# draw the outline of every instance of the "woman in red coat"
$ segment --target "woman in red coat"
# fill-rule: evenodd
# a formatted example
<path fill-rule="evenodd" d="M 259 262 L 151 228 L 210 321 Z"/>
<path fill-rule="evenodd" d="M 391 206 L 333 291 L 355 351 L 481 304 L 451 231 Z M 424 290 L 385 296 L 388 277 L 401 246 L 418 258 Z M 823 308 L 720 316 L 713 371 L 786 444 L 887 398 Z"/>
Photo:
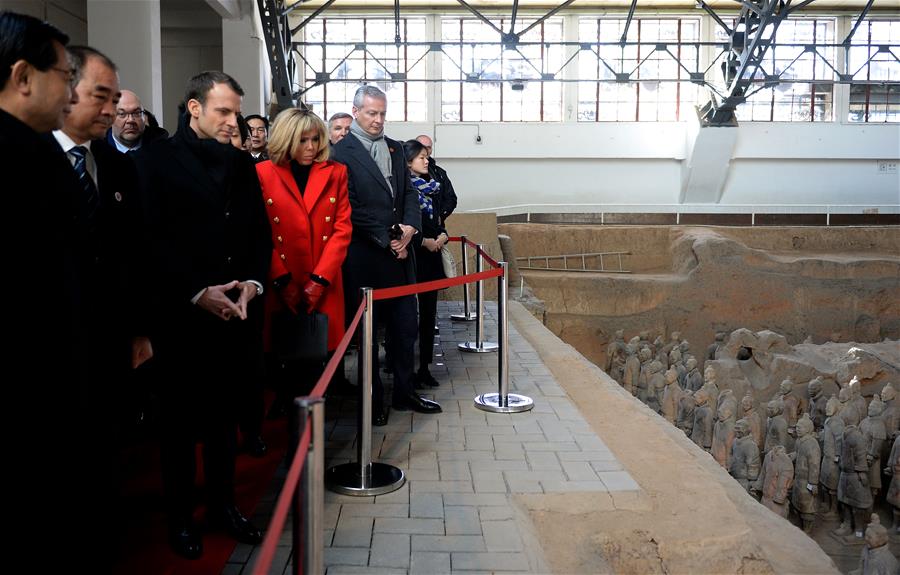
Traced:
<path fill-rule="evenodd" d="M 300 313 L 316 310 L 328 315 L 328 350 L 333 351 L 344 334 L 344 304 L 341 269 L 351 237 L 350 205 L 348 199 L 347 174 L 345 165 L 328 160 L 329 143 L 324 122 L 312 112 L 295 108 L 282 111 L 273 122 L 268 144 L 269 160 L 256 165 L 257 172 L 272 230 L 273 250 L 270 278 L 272 289 L 266 290 L 267 346 L 269 342 L 271 314 L 287 308 Z M 301 379 L 312 384 L 321 372 L 321 366 L 286 366 L 290 380 Z M 289 400 L 298 389 L 281 389 L 280 400 Z"/>

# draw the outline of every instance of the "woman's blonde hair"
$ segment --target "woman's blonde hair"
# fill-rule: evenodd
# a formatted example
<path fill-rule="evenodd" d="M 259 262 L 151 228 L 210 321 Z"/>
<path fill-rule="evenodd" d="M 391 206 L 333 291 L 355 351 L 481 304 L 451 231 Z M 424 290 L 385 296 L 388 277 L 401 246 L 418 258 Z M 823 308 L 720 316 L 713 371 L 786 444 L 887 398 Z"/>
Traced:
<path fill-rule="evenodd" d="M 309 131 L 317 131 L 319 138 L 319 149 L 314 161 L 319 162 L 327 160 L 329 156 L 329 141 L 327 135 L 325 123 L 315 114 L 309 110 L 297 108 L 289 108 L 278 114 L 273 123 L 268 141 L 268 156 L 275 165 L 287 164 L 294 156 L 300 144 L 302 133 Z"/>

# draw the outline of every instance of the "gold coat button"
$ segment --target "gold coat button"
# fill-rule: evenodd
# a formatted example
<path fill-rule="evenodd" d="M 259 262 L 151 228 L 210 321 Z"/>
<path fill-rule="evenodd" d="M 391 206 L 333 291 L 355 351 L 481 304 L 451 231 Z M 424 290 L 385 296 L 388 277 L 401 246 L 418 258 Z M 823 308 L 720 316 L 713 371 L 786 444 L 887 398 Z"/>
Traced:
<path fill-rule="evenodd" d="M 281 261 L 282 260 L 286 260 L 286 258 L 285 254 L 280 254 Z"/>
<path fill-rule="evenodd" d="M 336 198 L 334 197 L 330 197 L 329 199 L 330 203 L 334 204 L 336 202 Z"/>
<path fill-rule="evenodd" d="M 278 237 L 277 235 L 277 240 L 279 243 L 283 243 L 283 237 L 279 235 Z"/>
<path fill-rule="evenodd" d="M 273 222 L 276 224 L 279 224 L 280 222 L 280 218 L 276 216 L 273 218 Z"/>
<path fill-rule="evenodd" d="M 331 216 L 325 216 L 325 222 L 330 222 L 331 220 Z"/>
<path fill-rule="evenodd" d="M 273 199 L 269 198 L 268 200 L 267 198 L 266 204 L 269 206 L 273 205 L 274 202 Z"/>
<path fill-rule="evenodd" d="M 328 237 L 327 235 L 323 235 L 322 238 L 322 242 L 327 241 Z"/>

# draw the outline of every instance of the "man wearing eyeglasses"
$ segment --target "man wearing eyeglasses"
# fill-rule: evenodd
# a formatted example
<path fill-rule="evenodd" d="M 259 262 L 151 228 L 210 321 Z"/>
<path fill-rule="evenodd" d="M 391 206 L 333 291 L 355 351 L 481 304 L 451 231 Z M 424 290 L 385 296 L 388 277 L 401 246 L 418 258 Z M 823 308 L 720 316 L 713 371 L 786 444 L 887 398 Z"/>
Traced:
<path fill-rule="evenodd" d="M 245 117 L 250 135 L 250 152 L 255 164 L 269 159 L 267 152 L 267 135 L 269 124 L 268 120 L 263 116 L 256 114 L 252 114 Z"/>
<path fill-rule="evenodd" d="M 120 153 L 136 152 L 144 145 L 156 140 L 165 138 L 169 135 L 164 129 L 152 127 L 148 125 L 142 104 L 137 94 L 129 90 L 122 90 L 120 99 L 116 107 L 115 116 L 110 130 L 107 135 L 107 142 L 116 148 Z"/>
<path fill-rule="evenodd" d="M 13 335 L 0 349 L 0 358 L 8 373 L 24 371 L 24 378 L 4 386 L 3 404 L 31 411 L 25 425 L 21 417 L 3 417 L 3 428 L 5 456 L 15 462 L 4 475 L 6 486 L 15 496 L 7 499 L 4 512 L 16 518 L 6 542 L 27 557 L 41 557 L 41 568 L 54 572 L 69 569 L 75 560 L 101 571 L 100 560 L 111 555 L 111 537 L 93 528 L 94 502 L 86 496 L 93 473 L 84 463 L 82 446 L 87 415 L 84 411 L 87 363 L 83 350 L 83 334 L 89 321 L 82 308 L 84 294 L 78 256 L 80 237 L 71 217 L 71 201 L 78 192 L 76 176 L 58 144 L 39 135 L 60 127 L 77 99 L 71 87 L 72 73 L 65 48 L 69 38 L 55 27 L 32 17 L 10 12 L 0 12 L 0 172 L 3 176 L 5 226 L 0 225 L 3 265 L 23 288 L 16 290 L 15 303 L 5 310 L 4 326 Z M 54 542 L 51 554 L 41 533 L 45 531 L 50 517 L 54 528 L 65 534 Z M 13 225 L 12 220 L 27 217 L 40 227 L 23 234 L 22 226 Z"/>

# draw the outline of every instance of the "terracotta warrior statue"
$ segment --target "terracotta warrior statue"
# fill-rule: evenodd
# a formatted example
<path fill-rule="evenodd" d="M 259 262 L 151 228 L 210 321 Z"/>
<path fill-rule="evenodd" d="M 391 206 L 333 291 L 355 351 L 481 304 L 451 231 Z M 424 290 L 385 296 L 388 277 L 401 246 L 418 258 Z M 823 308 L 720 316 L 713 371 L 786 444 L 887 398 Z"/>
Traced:
<path fill-rule="evenodd" d="M 822 446 L 822 456 L 820 474 L 821 493 L 823 505 L 823 518 L 834 519 L 838 518 L 837 505 L 837 491 L 840 474 L 840 468 L 839 464 L 843 438 L 844 420 L 837 414 L 840 407 L 839 400 L 833 396 L 826 403 L 826 417 L 821 434 Z"/>
<path fill-rule="evenodd" d="M 658 413 L 660 412 L 662 395 L 666 384 L 662 365 L 659 361 L 655 360 L 651 362 L 648 373 L 647 388 L 647 399 L 646 404 L 653 410 Z"/>
<path fill-rule="evenodd" d="M 793 454 L 794 464 L 794 483 L 791 496 L 791 503 L 801 518 L 804 532 L 810 533 L 815 519 L 818 487 L 820 480 L 821 450 L 815 437 L 813 423 L 808 414 L 804 414 L 797 423 L 796 431 L 798 436 Z"/>
<path fill-rule="evenodd" d="M 888 490 L 886 500 L 891 505 L 893 516 L 893 521 L 892 528 L 896 534 L 900 534 L 900 435 L 895 437 L 887 463 L 887 467 L 884 472 L 892 477 Z"/>
<path fill-rule="evenodd" d="M 661 354 L 665 354 L 668 358 L 668 356 L 672 350 L 679 347 L 681 340 L 681 333 L 678 331 L 673 331 L 670 335 L 670 339 L 668 343 L 657 348 Z M 660 343 L 662 343 L 662 338 L 659 338 Z"/>
<path fill-rule="evenodd" d="M 854 376 L 849 383 L 848 386 L 850 393 L 850 403 L 855 406 L 859 417 L 859 422 L 867 416 L 867 404 L 865 399 L 861 393 L 861 383 L 858 377 Z"/>
<path fill-rule="evenodd" d="M 665 386 L 662 397 L 661 404 L 661 413 L 665 419 L 674 425 L 676 420 L 678 404 L 682 391 L 677 382 L 677 373 L 674 369 L 670 369 L 665 372 Z"/>
<path fill-rule="evenodd" d="M 695 357 L 691 352 L 690 344 L 688 340 L 682 340 L 679 347 L 681 353 L 682 359 L 685 363 L 689 359 Z"/>
<path fill-rule="evenodd" d="M 709 406 L 709 397 L 706 390 L 702 389 L 697 391 L 694 395 L 696 406 L 694 410 L 694 420 L 692 430 L 691 438 L 693 442 L 708 452 L 711 447 L 713 430 L 713 416 L 711 408 Z"/>
<path fill-rule="evenodd" d="M 749 491 L 751 486 L 758 478 L 761 464 L 759 447 L 750 434 L 750 426 L 746 419 L 740 419 L 735 423 L 734 428 L 735 439 L 732 448 L 731 465 L 728 471 L 745 490 Z"/>
<path fill-rule="evenodd" d="M 808 382 L 807 387 L 808 393 L 810 398 L 808 408 L 808 412 L 816 430 L 821 430 L 825 419 L 825 409 L 828 399 L 823 392 L 823 383 L 821 377 L 816 377 Z"/>
<path fill-rule="evenodd" d="M 641 364 L 640 373 L 637 383 L 637 388 L 636 397 L 644 403 L 647 403 L 648 395 L 648 384 L 650 376 L 650 368 L 652 361 L 652 353 L 651 349 L 647 347 L 642 347 L 638 353 Z"/>
<path fill-rule="evenodd" d="M 717 375 L 714 368 L 711 366 L 707 366 L 704 371 L 704 383 L 703 387 L 706 391 L 711 405 L 714 409 L 718 404 L 718 396 L 720 392 L 717 382 Z"/>
<path fill-rule="evenodd" d="M 880 395 L 885 407 L 882 416 L 888 437 L 889 444 L 896 436 L 900 435 L 900 408 L 897 404 L 897 393 L 892 384 L 888 382 L 882 389 Z"/>
<path fill-rule="evenodd" d="M 881 478 L 882 462 L 881 455 L 887 438 L 884 423 L 881 417 L 884 405 L 876 395 L 869 405 L 867 417 L 860 423 L 859 428 L 865 440 L 866 446 L 866 459 L 869 470 L 869 485 L 875 497 L 881 492 L 882 483 Z"/>
<path fill-rule="evenodd" d="M 762 453 L 767 454 L 777 445 L 785 446 L 788 438 L 787 423 L 782 415 L 783 405 L 779 400 L 772 400 L 767 405 L 767 413 L 768 417 L 766 429 L 766 438 Z"/>
<path fill-rule="evenodd" d="M 834 534 L 841 535 L 846 535 L 852 532 L 859 538 L 863 538 L 863 528 L 865 520 L 873 504 L 872 492 L 869 486 L 869 471 L 866 459 L 866 446 L 865 439 L 856 425 L 849 425 L 844 428 L 841 450 L 840 463 L 840 474 L 837 493 L 838 501 L 844 505 L 844 514 L 843 521 Z"/>
<path fill-rule="evenodd" d="M 761 503 L 781 517 L 787 518 L 789 509 L 788 498 L 793 482 L 793 465 L 783 446 L 779 444 L 766 454 L 760 475 L 752 490 L 761 493 Z"/>
<path fill-rule="evenodd" d="M 737 401 L 732 389 L 724 389 L 719 395 L 717 401 L 717 411 L 725 404 L 729 405 L 731 410 L 733 423 L 737 418 L 737 407 L 738 409 Z"/>
<path fill-rule="evenodd" d="M 677 378 L 680 386 L 683 384 L 687 371 L 684 365 L 679 348 L 675 348 L 669 353 L 668 364 L 669 367 L 676 370 Z"/>
<path fill-rule="evenodd" d="M 731 462 L 732 448 L 735 436 L 734 427 L 735 422 L 734 417 L 734 407 L 731 402 L 725 401 L 720 404 L 717 413 L 717 420 L 714 426 L 713 437 L 711 448 L 711 453 L 716 461 L 727 470 L 731 468 Z"/>
<path fill-rule="evenodd" d="M 725 347 L 725 339 L 727 335 L 725 332 L 716 332 L 715 339 L 714 343 L 707 347 L 706 360 L 716 360 L 719 349 Z"/>
<path fill-rule="evenodd" d="M 610 374 L 610 370 L 613 366 L 614 356 L 624 353 L 625 349 L 624 334 L 623 330 L 616 330 L 614 338 L 608 345 L 606 351 L 606 356 L 604 370 L 607 374 Z"/>
<path fill-rule="evenodd" d="M 677 427 L 683 431 L 687 437 L 691 438 L 694 422 L 694 413 L 696 405 L 694 395 L 690 392 L 683 392 L 679 399 L 676 420 Z"/>
<path fill-rule="evenodd" d="M 635 345 L 630 343 L 626 345 L 626 359 L 623 372 L 622 384 L 626 391 L 634 395 L 636 394 L 638 380 L 640 376 L 640 362 Z"/>
<path fill-rule="evenodd" d="M 788 433 L 791 438 L 795 437 L 795 426 L 800 414 L 800 400 L 793 392 L 794 383 L 788 378 L 781 382 L 778 392 L 773 399 L 780 399 L 783 404 L 783 408 L 782 415 L 787 423 L 788 429 Z"/>
<path fill-rule="evenodd" d="M 746 394 L 741 401 L 741 407 L 742 413 L 741 417 L 747 421 L 750 427 L 750 435 L 757 444 L 758 448 L 762 449 L 764 445 L 766 429 L 761 417 L 755 406 L 752 396 Z"/>
<path fill-rule="evenodd" d="M 696 359 L 692 357 L 685 362 L 685 366 L 687 373 L 685 377 L 684 388 L 688 391 L 693 392 L 703 386 L 703 377 L 698 368 Z"/>
<path fill-rule="evenodd" d="M 858 409 L 851 402 L 851 393 L 849 387 L 844 387 L 840 389 L 838 397 L 840 404 L 839 414 L 843 421 L 845 426 L 854 425 L 858 425 L 861 420 Z"/>
<path fill-rule="evenodd" d="M 865 545 L 862 550 L 858 570 L 851 571 L 851 575 L 897 575 L 900 571 L 900 563 L 890 550 L 888 544 L 889 540 L 887 530 L 881 525 L 879 516 L 873 513 L 865 533 Z"/>

